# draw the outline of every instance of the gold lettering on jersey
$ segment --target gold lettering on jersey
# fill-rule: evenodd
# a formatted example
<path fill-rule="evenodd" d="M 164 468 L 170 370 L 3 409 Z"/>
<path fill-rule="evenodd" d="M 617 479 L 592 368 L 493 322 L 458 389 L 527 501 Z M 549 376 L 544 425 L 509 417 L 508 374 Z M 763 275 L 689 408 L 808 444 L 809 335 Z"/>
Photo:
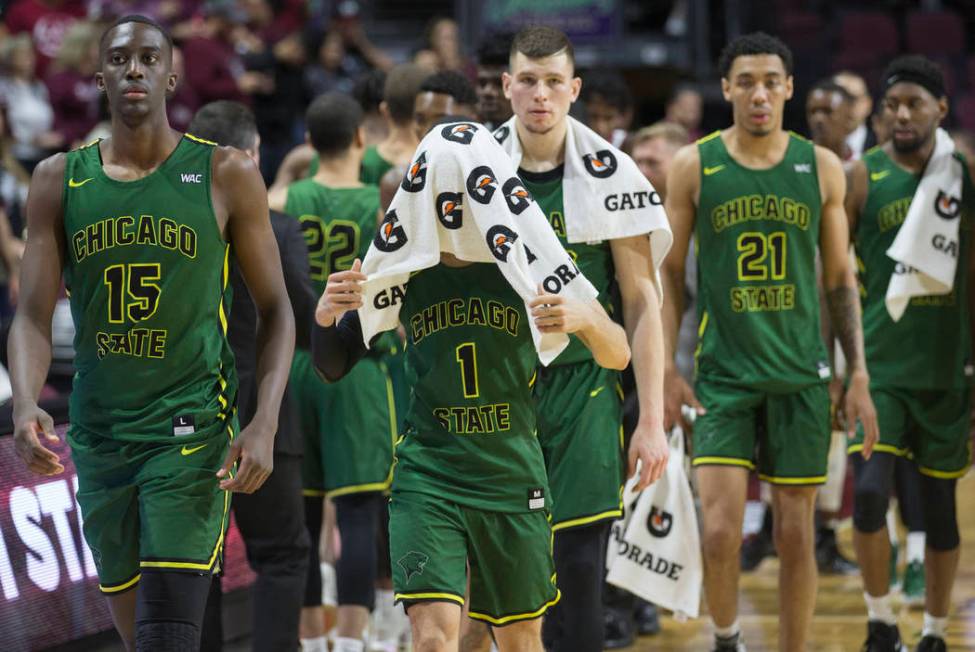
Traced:
<path fill-rule="evenodd" d="M 877 213 L 878 228 L 880 232 L 884 232 L 900 225 L 904 222 L 910 205 L 914 196 L 909 196 L 898 199 L 883 206 Z"/>
<path fill-rule="evenodd" d="M 765 195 L 754 194 L 736 197 L 715 207 L 712 211 L 711 218 L 714 231 L 718 233 L 732 226 L 752 221 L 765 220 L 773 221 L 795 226 L 802 230 L 808 230 L 811 214 L 810 209 L 807 205 L 792 198 L 769 194 Z"/>
<path fill-rule="evenodd" d="M 795 286 L 791 284 L 785 285 L 759 286 L 740 286 L 731 288 L 731 307 L 734 312 L 770 312 L 791 310 L 795 308 Z"/>
<path fill-rule="evenodd" d="M 563 214 L 559 211 L 552 211 L 549 215 L 549 220 L 552 227 L 558 237 L 562 238 L 566 238 L 566 228 Z"/>
<path fill-rule="evenodd" d="M 913 297 L 910 301 L 910 306 L 923 307 L 955 307 L 957 303 L 956 292 L 954 290 L 944 295 L 926 295 Z"/>
<path fill-rule="evenodd" d="M 143 357 L 157 359 L 163 359 L 165 355 L 165 349 L 168 332 L 164 329 L 134 328 L 124 333 L 110 333 L 101 331 L 97 332 L 95 337 L 97 358 L 102 359 L 109 354 L 136 357 Z"/>
<path fill-rule="evenodd" d="M 156 218 L 150 215 L 141 215 L 137 218 L 130 216 L 122 216 L 109 218 L 90 224 L 74 233 L 71 238 L 72 249 L 77 263 L 90 256 L 116 247 L 136 245 L 147 246 L 156 246 L 172 251 L 176 251 L 191 259 L 196 258 L 197 242 L 197 234 L 194 229 L 166 217 Z"/>
<path fill-rule="evenodd" d="M 464 435 L 477 434 L 488 434 L 510 430 L 510 403 L 500 403 L 491 405 L 444 407 L 434 408 L 433 412 L 442 427 L 452 433 Z"/>
<path fill-rule="evenodd" d="M 513 337 L 517 337 L 520 318 L 518 310 L 494 300 L 484 301 L 476 296 L 466 300 L 458 298 L 440 302 L 422 309 L 410 319 L 410 333 L 414 344 L 419 343 L 423 338 L 446 328 L 465 326 L 485 326 L 506 332 Z"/>

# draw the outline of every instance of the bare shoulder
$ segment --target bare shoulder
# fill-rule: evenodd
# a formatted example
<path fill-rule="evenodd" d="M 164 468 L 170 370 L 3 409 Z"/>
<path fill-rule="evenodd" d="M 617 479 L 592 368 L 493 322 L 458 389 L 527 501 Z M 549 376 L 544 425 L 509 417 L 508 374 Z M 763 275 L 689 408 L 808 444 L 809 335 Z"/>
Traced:
<path fill-rule="evenodd" d="M 676 153 L 672 159 L 670 169 L 671 173 L 684 174 L 692 174 L 697 175 L 700 170 L 700 153 L 696 143 L 691 143 L 681 147 Z"/>
<path fill-rule="evenodd" d="M 31 186 L 40 185 L 46 187 L 51 184 L 58 186 L 62 184 L 67 161 L 67 153 L 59 152 L 44 159 L 36 166 L 32 174 Z"/>
<path fill-rule="evenodd" d="M 840 159 L 834 152 L 824 147 L 818 145 L 814 145 L 814 149 L 817 168 L 827 175 L 843 174 L 843 165 Z"/>
<path fill-rule="evenodd" d="M 252 182 L 255 175 L 260 178 L 259 170 L 253 160 L 244 152 L 233 147 L 225 146 L 217 146 L 214 151 L 212 164 L 215 182 L 223 189 L 223 184 L 227 182 L 232 183 L 240 181 Z M 236 191 L 244 188 L 235 188 Z M 263 187 L 263 180 L 260 185 Z"/>

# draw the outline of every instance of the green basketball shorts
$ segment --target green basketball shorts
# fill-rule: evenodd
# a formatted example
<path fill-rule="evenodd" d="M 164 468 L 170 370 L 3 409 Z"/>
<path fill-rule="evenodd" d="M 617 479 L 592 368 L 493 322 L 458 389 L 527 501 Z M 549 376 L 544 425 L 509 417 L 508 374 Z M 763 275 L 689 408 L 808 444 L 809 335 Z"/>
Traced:
<path fill-rule="evenodd" d="M 825 483 L 831 433 L 830 422 L 830 401 L 826 384 L 818 384 L 788 393 L 779 394 L 716 382 L 698 380 L 695 388 L 697 397 L 707 411 L 695 421 L 693 433 L 693 466 L 722 465 L 740 466 L 752 470 L 757 468 L 760 478 L 772 484 L 785 485 L 816 485 Z"/>
<path fill-rule="evenodd" d="M 236 416 L 228 421 L 219 420 L 191 436 L 174 437 L 169 441 L 140 442 L 111 439 L 73 427 L 69 430 L 68 439 L 78 477 L 78 501 L 83 518 L 83 531 L 97 568 L 100 588 L 106 594 L 119 593 L 135 586 L 143 570 L 158 569 L 208 574 L 220 570 L 231 492 L 220 491 L 216 474 L 225 459 L 230 442 L 238 431 Z"/>
<path fill-rule="evenodd" d="M 394 492 L 390 504 L 390 549 L 395 599 L 407 606 L 417 602 L 430 601 L 452 602 L 462 606 L 465 601 L 468 562 L 470 569 L 470 617 L 497 626 L 541 617 L 559 598 L 552 555 L 552 532 L 546 510 L 519 513 L 493 512 L 463 506 L 436 496 L 411 492 Z"/>
<path fill-rule="evenodd" d="M 624 478 L 622 450 L 622 401 L 618 372 L 600 367 L 592 361 L 539 369 L 534 391 L 537 414 L 537 432 L 545 460 L 552 498 L 553 531 L 582 526 L 609 519 L 618 519 L 622 514 L 621 495 Z"/>

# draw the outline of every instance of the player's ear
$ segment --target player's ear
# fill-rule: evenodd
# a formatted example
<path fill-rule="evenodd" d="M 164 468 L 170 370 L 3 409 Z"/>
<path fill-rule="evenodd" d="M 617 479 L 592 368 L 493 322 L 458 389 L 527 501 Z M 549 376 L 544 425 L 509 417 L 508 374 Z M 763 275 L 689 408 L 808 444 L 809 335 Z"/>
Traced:
<path fill-rule="evenodd" d="M 105 92 L 106 88 L 105 89 L 104 77 L 102 72 L 95 72 L 95 80 L 96 88 L 101 92 Z"/>
<path fill-rule="evenodd" d="M 726 101 L 731 102 L 731 83 L 727 78 L 723 77 L 721 79 L 721 88 L 723 97 Z"/>
<path fill-rule="evenodd" d="M 354 145 L 358 148 L 365 148 L 365 132 L 363 127 L 359 125 L 356 129 L 354 137 Z"/>
<path fill-rule="evenodd" d="M 938 99 L 938 109 L 941 122 L 947 117 L 949 110 L 949 106 L 947 96 L 943 96 Z"/>
<path fill-rule="evenodd" d="M 573 77 L 570 83 L 570 87 L 572 92 L 572 102 L 575 102 L 578 98 L 581 91 L 582 81 L 580 77 Z"/>
<path fill-rule="evenodd" d="M 510 90 L 511 84 L 513 80 L 512 76 L 507 72 L 502 72 L 502 87 L 503 93 L 506 99 L 511 99 L 511 94 Z"/>
<path fill-rule="evenodd" d="M 793 96 L 794 85 L 793 83 L 794 79 L 792 75 L 788 75 L 785 80 L 786 96 L 786 100 L 790 100 Z"/>
<path fill-rule="evenodd" d="M 175 91 L 178 83 L 178 77 L 177 73 L 173 72 L 168 75 L 167 82 L 167 90 L 170 94 Z"/>
<path fill-rule="evenodd" d="M 387 121 L 390 117 L 388 103 L 384 100 L 379 103 L 379 111 L 381 116 Z"/>

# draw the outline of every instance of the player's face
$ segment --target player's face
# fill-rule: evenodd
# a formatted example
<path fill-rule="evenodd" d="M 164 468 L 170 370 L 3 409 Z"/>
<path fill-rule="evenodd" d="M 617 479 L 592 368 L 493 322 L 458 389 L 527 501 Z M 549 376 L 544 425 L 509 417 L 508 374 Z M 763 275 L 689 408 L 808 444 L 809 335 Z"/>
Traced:
<path fill-rule="evenodd" d="M 890 87 L 885 94 L 883 109 L 884 117 L 891 129 L 890 134 L 894 150 L 905 154 L 915 152 L 933 140 L 936 128 L 947 114 L 947 98 L 936 99 L 928 90 L 917 84 L 909 82 L 899 82 Z"/>
<path fill-rule="evenodd" d="M 163 34 L 153 27 L 142 23 L 130 22 L 118 26 L 108 35 L 101 56 L 101 71 L 96 74 L 96 85 L 105 92 L 113 114 L 123 117 L 141 117 L 164 109 L 167 94 L 176 88 L 176 76 L 172 71 L 171 49 Z"/>
<path fill-rule="evenodd" d="M 850 104 L 843 101 L 843 97 L 838 92 L 818 89 L 808 94 L 806 106 L 806 117 L 812 139 L 814 143 L 831 149 L 838 144 L 843 142 L 846 136 L 852 129 L 852 114 Z"/>
<path fill-rule="evenodd" d="M 603 138 L 608 141 L 612 141 L 613 132 L 620 127 L 623 121 L 623 115 L 617 108 L 604 101 L 601 97 L 595 96 L 586 101 L 586 105 L 587 125 Z"/>
<path fill-rule="evenodd" d="M 677 147 L 663 138 L 655 137 L 644 141 L 635 146 L 632 151 L 632 157 L 643 175 L 647 178 L 662 197 L 666 190 L 666 178 L 670 163 L 676 151 Z"/>
<path fill-rule="evenodd" d="M 734 124 L 755 136 L 765 136 L 781 130 L 784 103 L 792 97 L 793 87 L 793 78 L 787 74 L 782 60 L 778 55 L 760 54 L 739 56 L 734 59 L 727 78 L 722 78 L 722 89 L 725 99 L 732 104 Z"/>
<path fill-rule="evenodd" d="M 450 115 L 466 115 L 470 113 L 470 108 L 465 105 L 456 102 L 451 95 L 425 91 L 416 96 L 414 104 L 414 128 L 417 139 L 422 140 L 426 135 L 432 125 L 440 118 Z"/>
<path fill-rule="evenodd" d="M 573 65 L 567 54 L 562 53 L 539 59 L 530 59 L 518 51 L 511 59 L 510 73 L 504 73 L 503 84 L 505 96 L 511 101 L 513 111 L 521 123 L 529 132 L 541 134 L 547 133 L 565 120 L 571 105 L 578 97 L 582 81 L 574 75 Z"/>
<path fill-rule="evenodd" d="M 510 102 L 505 98 L 502 86 L 502 76 L 505 68 L 497 66 L 478 66 L 476 90 L 478 99 L 477 112 L 478 118 L 482 121 L 499 124 L 507 120 L 512 114 Z"/>
<path fill-rule="evenodd" d="M 873 104 L 872 99 L 864 79 L 858 75 L 847 73 L 842 73 L 835 76 L 835 82 L 843 87 L 854 99 L 853 112 L 853 116 L 858 125 L 865 122 L 867 118 L 871 115 L 873 108 Z"/>

